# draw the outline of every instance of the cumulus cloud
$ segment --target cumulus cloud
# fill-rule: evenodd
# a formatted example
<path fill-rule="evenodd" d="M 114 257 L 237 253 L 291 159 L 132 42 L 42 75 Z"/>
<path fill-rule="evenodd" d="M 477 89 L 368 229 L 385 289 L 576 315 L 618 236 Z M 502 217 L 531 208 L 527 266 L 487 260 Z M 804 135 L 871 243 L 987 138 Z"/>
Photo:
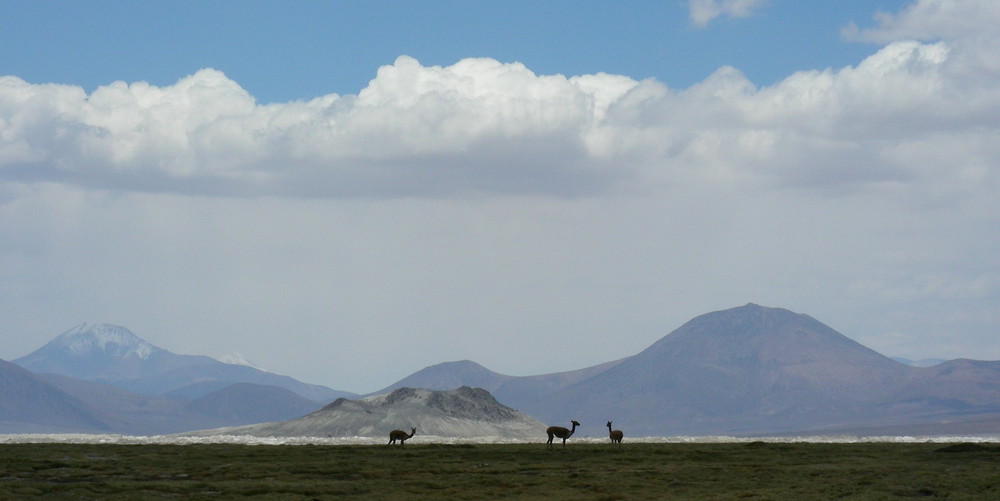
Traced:
<path fill-rule="evenodd" d="M 878 26 L 862 30 L 852 23 L 843 29 L 844 36 L 850 39 L 882 43 L 906 39 L 925 40 L 948 39 L 960 39 L 985 36 L 994 38 L 998 36 L 997 27 L 1000 23 L 1000 3 L 992 0 L 917 0 L 898 13 L 879 12 L 873 17 Z"/>
<path fill-rule="evenodd" d="M 459 197 L 474 193 L 495 194 L 593 195 L 632 186 L 674 185 L 679 179 L 766 183 L 840 191 L 948 179 L 947 190 L 937 183 L 934 194 L 956 196 L 997 177 L 989 161 L 996 153 L 996 117 L 1000 111 L 1000 38 L 993 36 L 1000 9 L 995 2 L 921 0 L 893 15 L 880 14 L 877 28 L 856 31 L 859 38 L 887 41 L 882 48 L 855 66 L 796 73 L 771 86 L 758 88 L 736 68 L 724 67 L 689 89 L 671 89 L 654 80 L 638 81 L 622 75 L 537 75 L 523 65 L 484 58 L 463 59 L 450 66 L 425 66 L 405 55 L 378 70 L 373 81 L 356 95 L 325 95 L 312 100 L 262 105 L 222 72 L 205 68 L 166 87 L 115 81 L 88 94 L 77 86 L 29 83 L 15 76 L 0 77 L 0 180 L 16 184 L 51 182 L 108 190 L 240 196 L 339 197 Z M 717 15 L 747 15 L 762 2 L 691 2 L 691 15 L 706 21 Z M 947 38 L 932 42 L 913 41 L 927 38 Z"/>
<path fill-rule="evenodd" d="M 688 4 L 689 16 L 692 21 L 695 25 L 703 27 L 708 25 L 711 21 L 719 17 L 744 18 L 753 15 L 755 11 L 767 5 L 767 0 L 689 0 Z"/>
<path fill-rule="evenodd" d="M 98 88 L 89 95 L 76 86 L 28 83 L 14 76 L 0 77 L 0 176 L 9 183 L 55 182 L 101 189 L 241 196 L 266 195 L 320 197 L 464 196 L 469 193 L 589 195 L 678 176 L 717 179 L 769 179 L 790 185 L 845 188 L 879 182 L 903 182 L 963 169 L 973 179 L 997 175 L 983 161 L 994 154 L 995 118 L 1000 111 L 996 89 L 1000 76 L 984 53 L 998 52 L 996 41 L 976 39 L 977 43 L 894 41 L 854 67 L 796 73 L 770 87 L 757 88 L 735 68 L 722 68 L 700 83 L 682 91 L 618 75 L 537 75 L 523 65 L 483 58 L 462 60 L 448 67 L 424 66 L 406 55 L 379 69 L 370 84 L 356 95 L 327 95 L 308 101 L 260 105 L 238 84 L 214 69 L 203 69 L 169 86 L 117 82 Z M 965 145 L 946 165 L 931 164 L 939 158 L 917 154 L 933 143 Z"/>
<path fill-rule="evenodd" d="M 167 87 L 119 82 L 98 88 L 89 97 L 77 86 L 32 84 L 11 75 L 0 80 L 0 106 L 5 132 L 0 142 L 0 165 L 7 180 L 51 180 L 110 188 L 240 194 L 370 195 L 375 193 L 430 194 L 437 192 L 528 190 L 547 192 L 557 185 L 585 187 L 605 174 L 595 165 L 588 175 L 588 160 L 581 136 L 598 122 L 608 107 L 637 82 L 619 76 L 592 75 L 576 78 L 536 75 L 520 64 L 505 64 L 489 59 L 466 59 L 448 67 L 425 67 L 405 55 L 392 64 L 379 69 L 375 79 L 356 96 L 329 95 L 308 101 L 260 106 L 238 84 L 216 70 L 204 69 Z M 574 163 L 572 179 L 565 177 Z"/>

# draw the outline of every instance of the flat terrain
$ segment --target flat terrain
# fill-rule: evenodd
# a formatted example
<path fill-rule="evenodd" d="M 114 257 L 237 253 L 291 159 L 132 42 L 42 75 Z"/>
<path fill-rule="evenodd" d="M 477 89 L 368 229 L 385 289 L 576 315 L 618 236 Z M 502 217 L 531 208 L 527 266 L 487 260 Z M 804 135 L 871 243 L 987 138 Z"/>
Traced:
<path fill-rule="evenodd" d="M 946 498 L 952 500 L 1000 499 L 1000 444 L 895 444 L 861 443 L 846 444 L 784 443 L 668 444 L 626 443 L 620 448 L 605 444 L 572 444 L 547 451 L 544 444 L 490 445 L 453 445 L 411 444 L 404 448 L 366 445 L 146 445 L 0 444 L 0 499 L 266 499 L 270 500 L 351 499 L 664 499 L 881 499 Z"/>

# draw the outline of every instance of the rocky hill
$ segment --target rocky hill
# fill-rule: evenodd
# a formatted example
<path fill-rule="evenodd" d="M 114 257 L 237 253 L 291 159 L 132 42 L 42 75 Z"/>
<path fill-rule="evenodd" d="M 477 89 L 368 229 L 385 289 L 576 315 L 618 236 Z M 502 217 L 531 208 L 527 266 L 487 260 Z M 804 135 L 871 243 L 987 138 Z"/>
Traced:
<path fill-rule="evenodd" d="M 454 390 L 441 391 L 413 388 L 399 388 L 389 393 L 353 400 L 341 398 L 317 411 L 290 421 L 204 431 L 196 433 L 201 435 L 226 434 L 260 436 L 386 437 L 392 429 L 409 430 L 416 427 L 418 435 L 465 438 L 479 437 L 528 438 L 544 437 L 545 425 L 531 417 L 499 403 L 486 389 L 465 386 Z"/>

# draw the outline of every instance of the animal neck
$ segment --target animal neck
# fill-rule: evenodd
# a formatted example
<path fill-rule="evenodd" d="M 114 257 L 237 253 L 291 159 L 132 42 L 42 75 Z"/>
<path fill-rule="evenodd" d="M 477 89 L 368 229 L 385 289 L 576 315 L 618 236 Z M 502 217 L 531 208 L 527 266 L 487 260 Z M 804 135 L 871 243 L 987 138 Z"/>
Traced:
<path fill-rule="evenodd" d="M 567 437 L 571 436 L 574 432 L 577 425 L 575 424 L 577 423 L 573 423 L 570 430 L 568 435 L 567 436 Z"/>

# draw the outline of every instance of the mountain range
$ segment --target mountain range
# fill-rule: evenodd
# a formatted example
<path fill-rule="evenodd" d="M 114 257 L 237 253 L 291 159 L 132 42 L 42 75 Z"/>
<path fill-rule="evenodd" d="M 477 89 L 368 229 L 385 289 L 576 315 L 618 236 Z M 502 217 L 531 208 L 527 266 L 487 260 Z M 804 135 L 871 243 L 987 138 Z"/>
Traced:
<path fill-rule="evenodd" d="M 913 434 L 1000 433 L 1000 362 L 959 359 L 922 367 L 900 363 L 857 343 L 811 317 L 783 309 L 751 304 L 695 317 L 636 355 L 581 370 L 548 375 L 516 377 L 496 373 L 470 361 L 449 362 L 425 368 L 386 389 L 401 385 L 440 389 L 473 383 L 491 391 L 498 400 L 549 423 L 561 423 L 573 419 L 585 423 L 582 434 L 602 434 L 601 425 L 610 419 L 634 436 L 730 434 L 741 435 L 809 433 Z"/>
<path fill-rule="evenodd" d="M 354 403 L 416 389 L 443 391 L 465 386 L 491 394 L 490 398 L 551 425 L 581 421 L 580 435 L 603 435 L 603 423 L 611 420 L 629 436 L 804 434 L 965 434 L 1000 433 L 1000 362 L 957 359 L 922 368 L 898 362 L 861 345 L 811 317 L 782 309 L 751 304 L 698 316 L 633 356 L 573 371 L 533 376 L 507 376 L 468 360 L 430 366 L 358 401 L 355 395 L 309 384 L 249 367 L 225 364 L 206 357 L 175 355 L 150 345 L 121 327 L 83 325 L 60 336 L 37 351 L 12 363 L 0 363 L 0 425 L 9 430 L 74 430 L 161 433 L 265 422 L 294 422 L 303 432 L 302 419 L 338 406 L 341 411 L 361 405 Z M 420 427 L 433 428 L 434 419 L 426 418 Z"/>
<path fill-rule="evenodd" d="M 154 346 L 123 327 L 106 324 L 81 324 L 65 332 L 37 350 L 10 363 L 0 364 L 0 408 L 8 409 L 0 416 L 0 429 L 9 432 L 55 431 L 66 432 L 109 432 L 140 435 L 173 433 L 198 429 L 290 419 L 315 410 L 335 398 L 355 395 L 247 366 L 225 363 L 206 356 L 179 355 Z M 34 391 L 27 393 L 22 389 L 31 387 Z"/>

